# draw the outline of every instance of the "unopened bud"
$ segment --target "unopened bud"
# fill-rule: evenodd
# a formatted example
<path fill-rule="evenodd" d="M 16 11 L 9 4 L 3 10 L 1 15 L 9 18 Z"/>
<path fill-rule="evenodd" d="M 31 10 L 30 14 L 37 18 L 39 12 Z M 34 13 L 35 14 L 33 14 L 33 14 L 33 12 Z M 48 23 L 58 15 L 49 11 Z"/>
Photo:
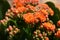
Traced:
<path fill-rule="evenodd" d="M 7 16 L 5 18 L 7 21 L 10 20 Z"/>
<path fill-rule="evenodd" d="M 9 32 L 10 35 L 14 35 L 13 34 L 12 30 L 11 32 Z"/>
<path fill-rule="evenodd" d="M 0 21 L 3 25 L 5 24 L 3 20 Z"/>
<path fill-rule="evenodd" d="M 18 28 L 14 29 L 18 32 L 19 32 L 19 29 Z"/>
<path fill-rule="evenodd" d="M 18 32 L 16 31 L 12 32 L 15 34 Z"/>
<path fill-rule="evenodd" d="M 5 30 L 9 32 L 9 29 L 8 28 Z"/>
<path fill-rule="evenodd" d="M 37 32 L 34 31 L 34 34 L 37 35 Z"/>
<path fill-rule="evenodd" d="M 12 26 L 9 26 L 8 30 L 9 28 L 9 31 L 11 31 L 13 30 Z"/>
<path fill-rule="evenodd" d="M 8 12 L 11 12 L 10 8 L 9 10 L 8 8 Z"/>

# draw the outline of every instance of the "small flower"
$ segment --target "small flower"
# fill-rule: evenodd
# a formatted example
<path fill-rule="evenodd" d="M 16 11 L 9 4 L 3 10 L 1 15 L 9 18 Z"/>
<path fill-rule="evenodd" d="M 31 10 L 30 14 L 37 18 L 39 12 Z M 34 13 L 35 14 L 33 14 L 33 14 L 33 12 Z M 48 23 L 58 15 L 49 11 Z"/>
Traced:
<path fill-rule="evenodd" d="M 39 12 L 37 12 L 33 15 L 42 22 L 46 21 L 46 16 L 43 14 Z"/>
<path fill-rule="evenodd" d="M 27 0 L 20 0 L 18 1 L 24 5 L 26 1 Z"/>
<path fill-rule="evenodd" d="M 59 38 L 60 38 L 60 30 L 58 30 L 55 34 L 56 37 Z"/>
<path fill-rule="evenodd" d="M 12 12 L 15 14 L 17 14 L 19 12 L 17 8 L 11 7 Z"/>
<path fill-rule="evenodd" d="M 60 26 L 60 19 L 57 23 L 57 26 Z"/>
<path fill-rule="evenodd" d="M 28 5 L 26 7 L 31 10 L 34 11 L 36 11 L 36 8 L 34 6 Z"/>
<path fill-rule="evenodd" d="M 39 11 L 45 15 L 49 15 L 48 14 L 47 10 L 43 9 L 42 9 Z"/>
<path fill-rule="evenodd" d="M 19 2 L 19 0 L 13 0 L 13 3 L 15 3 Z"/>
<path fill-rule="evenodd" d="M 17 7 L 16 8 L 24 6 L 21 2 L 19 2 L 13 5 L 13 6 Z"/>
<path fill-rule="evenodd" d="M 24 19 L 26 23 L 34 23 L 35 21 L 34 15 L 32 13 L 28 13 L 23 15 L 23 19 Z"/>
<path fill-rule="evenodd" d="M 21 7 L 19 7 L 17 8 L 19 12 L 22 12 L 20 13 L 27 11 L 27 8 L 23 6 Z"/>
<path fill-rule="evenodd" d="M 38 4 L 39 0 L 31 0 L 31 3 L 34 4 Z"/>
<path fill-rule="evenodd" d="M 43 23 L 43 27 L 47 29 L 48 30 L 54 31 L 55 29 L 55 25 L 52 24 L 48 22 L 44 22 L 46 23 Z"/>
<path fill-rule="evenodd" d="M 25 3 L 31 3 L 31 0 L 25 0 Z"/>

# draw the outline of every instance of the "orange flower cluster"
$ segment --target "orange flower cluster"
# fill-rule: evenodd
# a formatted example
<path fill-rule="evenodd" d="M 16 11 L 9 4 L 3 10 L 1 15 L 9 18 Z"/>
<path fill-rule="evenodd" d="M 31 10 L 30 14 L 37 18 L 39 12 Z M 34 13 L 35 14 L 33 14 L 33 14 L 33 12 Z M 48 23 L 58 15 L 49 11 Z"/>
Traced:
<path fill-rule="evenodd" d="M 4 25 L 7 25 L 9 21 L 10 22 L 11 19 L 11 23 L 13 21 L 14 25 L 18 26 L 19 25 L 20 26 L 19 24 L 17 24 L 18 22 L 20 23 L 20 22 L 23 23 L 21 22 L 22 20 L 25 21 L 27 24 L 32 24 L 32 25 L 29 25 L 29 27 L 34 26 L 33 28 L 34 28 L 33 31 L 31 30 L 34 34 L 33 36 L 34 38 L 39 40 L 41 38 L 42 40 L 49 40 L 50 38 L 48 37 L 53 34 L 54 32 L 56 37 L 60 38 L 60 30 L 59 30 L 56 32 L 56 30 L 57 28 L 55 26 L 52 21 L 49 19 L 49 17 L 48 17 L 50 15 L 50 16 L 53 16 L 54 15 L 54 11 L 47 4 L 40 4 L 40 3 L 38 3 L 39 2 L 39 0 L 13 0 L 13 6 L 11 7 L 11 9 L 8 10 L 5 15 L 6 15 L 5 19 L 2 20 L 0 20 L 0 23 Z M 17 32 L 19 32 L 19 29 L 14 26 L 10 26 L 6 29 L 9 32 L 9 34 L 14 34 L 15 33 L 16 34 Z M 57 22 L 57 26 L 60 26 L 60 20 Z M 28 31 L 30 31 L 30 29 L 29 30 L 27 28 L 24 27 L 23 29 L 26 30 L 27 29 Z M 9 25 L 11 25 L 10 23 Z M 16 19 L 18 19 L 16 20 Z M 21 20 L 21 19 L 23 19 Z M 25 25 L 23 24 L 23 25 Z M 35 28 L 37 28 L 35 29 Z M 45 29 L 47 29 L 45 30 Z M 46 31 L 47 30 L 47 32 Z M 14 20 L 15 20 L 15 21 Z M 13 24 L 12 24 L 13 25 Z M 25 29 L 24 29 L 25 28 Z M 28 33 L 28 32 L 27 32 Z M 56 32 L 56 33 L 55 32 Z M 49 36 L 48 36 L 49 35 Z M 28 40 L 28 39 L 27 40 Z"/>
<path fill-rule="evenodd" d="M 38 4 L 39 0 L 13 0 L 13 4 L 17 7 L 19 6 L 20 7 L 30 3 L 33 4 Z"/>
<path fill-rule="evenodd" d="M 20 7 L 24 5 L 18 0 L 13 0 L 13 6 L 18 7 Z"/>
<path fill-rule="evenodd" d="M 35 12 L 34 14 L 30 13 L 24 14 L 23 16 L 23 20 L 24 18 L 25 22 L 31 23 L 34 22 L 32 23 L 40 21 L 41 22 L 45 22 L 46 20 L 46 16 L 39 12 Z"/>
<path fill-rule="evenodd" d="M 35 18 L 33 14 L 32 13 L 28 13 L 23 15 L 23 20 L 24 18 L 25 22 L 30 23 L 34 23 L 35 22 Z"/>
<path fill-rule="evenodd" d="M 47 29 L 48 30 L 54 31 L 55 29 L 55 25 L 52 24 L 48 22 L 44 22 L 46 23 L 43 23 L 43 27 Z"/>
<path fill-rule="evenodd" d="M 32 11 L 37 12 L 37 11 L 43 13 L 43 14 L 48 16 L 49 13 L 50 13 L 51 16 L 53 16 L 54 14 L 53 10 L 47 4 L 40 4 L 40 3 L 38 3 L 39 0 L 23 0 L 21 1 L 21 0 L 13 0 L 13 7 L 11 7 L 11 9 L 14 13 L 22 13 L 28 11 L 28 10 L 32 10 Z M 36 6 L 33 6 L 28 3 L 37 4 Z M 48 12 L 50 12 L 48 13 Z M 27 4 L 26 3 L 27 3 Z M 37 3 L 38 3 L 38 4 Z"/>
<path fill-rule="evenodd" d="M 46 16 L 39 12 L 37 12 L 34 14 L 35 18 L 36 18 L 40 20 L 42 22 L 46 21 Z"/>
<path fill-rule="evenodd" d="M 47 13 L 48 11 L 50 15 L 53 16 L 54 15 L 54 11 L 46 4 L 39 4 L 36 6 L 40 9 L 42 9 L 42 11 L 44 11 L 47 15 Z M 40 11 L 41 11 L 41 10 L 37 10 Z"/>
<path fill-rule="evenodd" d="M 29 2 L 34 4 L 35 2 L 38 3 L 38 0 L 21 0 L 23 1 L 19 0 L 13 0 L 13 7 L 10 9 L 15 13 L 19 13 L 27 11 L 27 7 L 28 8 L 34 11 L 36 9 L 32 6 L 30 5 L 26 5 L 28 6 L 26 7 L 23 6 L 27 4 L 25 3 L 29 3 Z"/>
<path fill-rule="evenodd" d="M 12 7 L 11 10 L 15 13 L 22 13 L 27 11 L 28 9 L 25 7 L 23 6 L 21 7 L 16 8 Z"/>
<path fill-rule="evenodd" d="M 47 21 L 47 19 L 49 14 L 49 12 L 52 17 L 54 14 L 53 10 L 46 4 L 41 4 L 37 2 L 40 0 L 21 0 L 23 1 L 19 0 L 13 0 L 13 7 L 11 7 L 11 10 L 15 16 L 16 15 L 22 16 L 19 14 L 23 13 L 22 15 L 24 20 L 26 21 L 24 22 L 31 23 L 37 23 L 38 21 L 43 22 Z M 29 3 L 36 4 L 38 5 L 36 5 L 34 6 Z M 32 11 L 33 11 L 33 15 L 31 12 Z M 24 13 L 25 11 L 26 13 L 25 15 Z M 39 4 L 37 4 L 37 3 L 38 3 Z M 30 11 L 30 10 L 31 10 L 31 11 Z"/>
<path fill-rule="evenodd" d="M 36 20 L 36 19 L 39 20 L 40 22 L 45 22 L 48 17 L 49 14 L 48 11 L 50 9 L 48 5 L 45 4 L 40 5 L 38 4 L 38 6 L 26 5 L 26 8 L 27 8 L 35 12 L 33 13 L 34 15 L 33 16 L 36 18 L 34 20 Z M 51 9 L 51 16 L 53 16 L 54 15 L 53 10 Z M 35 7 L 40 7 L 40 9 Z M 27 17 L 24 17 L 24 19 Z M 29 21 L 29 19 L 28 20 Z M 45 6 L 46 6 L 46 7 Z M 45 7 L 45 8 L 44 7 Z M 47 9 L 47 10 L 46 10 Z M 26 20 L 25 21 L 26 21 Z"/>
<path fill-rule="evenodd" d="M 25 7 L 24 6 L 23 2 L 24 4 L 24 0 L 20 1 L 22 0 L 13 0 L 13 7 L 11 7 L 11 10 L 15 13 L 21 13 L 27 11 L 27 8 Z"/>
<path fill-rule="evenodd" d="M 60 38 L 60 30 L 58 30 L 55 34 L 56 37 L 59 38 Z"/>

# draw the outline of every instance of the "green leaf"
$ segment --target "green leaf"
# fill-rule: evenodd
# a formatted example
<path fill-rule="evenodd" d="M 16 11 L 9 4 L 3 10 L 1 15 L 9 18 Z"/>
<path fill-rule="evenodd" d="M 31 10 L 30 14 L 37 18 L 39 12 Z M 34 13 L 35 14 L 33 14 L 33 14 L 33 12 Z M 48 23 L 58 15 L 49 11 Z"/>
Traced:
<path fill-rule="evenodd" d="M 6 17 L 5 16 L 6 11 L 10 8 L 10 6 L 8 2 L 6 1 L 8 0 L 0 0 L 0 10 L 1 14 L 0 12 L 1 15 L 0 16 L 4 16 L 2 18 Z"/>
<path fill-rule="evenodd" d="M 1 6 L 0 7 L 0 21 L 2 19 L 2 15 Z"/>
<path fill-rule="evenodd" d="M 60 10 L 59 9 L 55 7 L 54 3 L 50 2 L 46 2 L 46 5 L 47 3 L 49 7 L 52 8 L 53 12 L 54 10 L 54 16 L 49 16 L 50 20 L 52 20 L 54 23 L 55 25 L 60 18 Z"/>

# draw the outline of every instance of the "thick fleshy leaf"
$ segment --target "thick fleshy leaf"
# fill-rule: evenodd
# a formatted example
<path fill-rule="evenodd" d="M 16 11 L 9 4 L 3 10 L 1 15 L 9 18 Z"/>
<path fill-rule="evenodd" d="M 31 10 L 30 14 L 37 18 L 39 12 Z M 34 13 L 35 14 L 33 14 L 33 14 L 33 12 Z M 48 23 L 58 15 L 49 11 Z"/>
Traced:
<path fill-rule="evenodd" d="M 2 19 L 2 15 L 1 6 L 0 7 L 0 21 Z"/>
<path fill-rule="evenodd" d="M 51 7 L 54 12 L 54 16 L 49 16 L 49 17 L 54 23 L 55 25 L 60 18 L 60 13 L 59 9 L 55 7 L 54 3 L 50 2 L 46 2 L 46 5 L 47 3 L 49 7 Z"/>
<path fill-rule="evenodd" d="M 9 3 L 7 2 L 7 0 L 0 0 L 0 11 L 1 13 L 0 13 L 1 14 L 0 17 L 2 17 L 3 18 L 6 12 L 10 7 Z M 2 17 L 3 16 L 3 17 Z"/>

